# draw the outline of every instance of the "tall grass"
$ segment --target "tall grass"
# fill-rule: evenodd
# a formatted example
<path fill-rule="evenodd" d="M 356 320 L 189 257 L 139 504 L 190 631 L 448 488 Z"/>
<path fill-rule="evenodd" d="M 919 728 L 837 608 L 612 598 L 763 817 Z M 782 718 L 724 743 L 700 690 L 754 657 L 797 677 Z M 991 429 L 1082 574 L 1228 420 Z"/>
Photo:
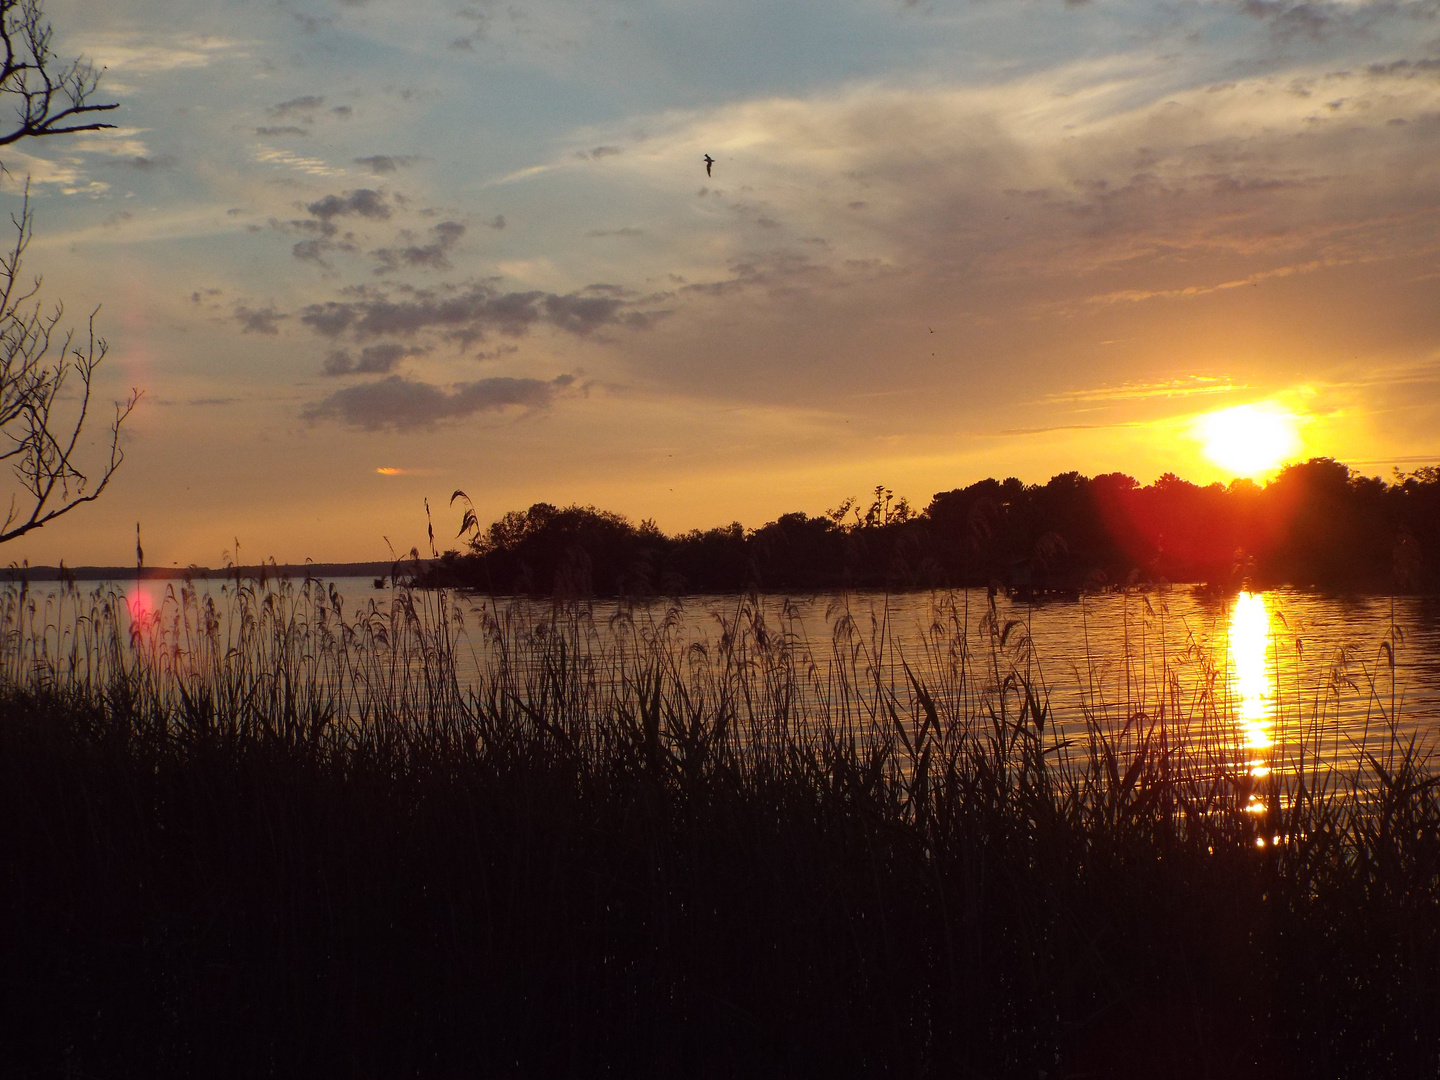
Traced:
<path fill-rule="evenodd" d="M 118 592 L 0 597 L 0 861 L 5 877 L 0 1053 L 17 1073 L 472 1075 L 1434 1076 L 1440 1068 L 1440 810 L 1432 761 L 1396 718 L 1379 669 L 1357 667 L 1282 696 L 1282 740 L 1268 775 L 1252 769 L 1222 671 L 1137 633 L 1118 682 L 1087 662 L 1053 682 L 1022 623 L 943 595 L 919 644 L 902 649 L 884 611 L 832 610 L 828 639 L 810 642 L 790 613 L 741 597 L 703 642 L 690 642 L 677 611 L 623 608 L 606 622 L 584 604 L 538 609 L 489 602 L 467 622 L 448 593 L 399 590 L 353 609 L 320 582 L 237 580 L 214 597 L 187 585 L 139 615 Z M 1376 709 L 1350 770 L 1337 768 L 1335 703 L 1341 693 L 1366 693 Z M 1062 691 L 1080 704 L 1062 715 L 1052 705 Z"/>

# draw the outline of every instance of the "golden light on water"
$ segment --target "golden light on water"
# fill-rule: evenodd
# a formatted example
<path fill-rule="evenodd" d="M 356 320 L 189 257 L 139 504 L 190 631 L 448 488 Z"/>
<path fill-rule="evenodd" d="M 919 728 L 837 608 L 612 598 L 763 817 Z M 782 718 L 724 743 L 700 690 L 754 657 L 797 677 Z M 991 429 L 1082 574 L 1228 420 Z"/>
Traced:
<path fill-rule="evenodd" d="M 1246 404 L 1225 409 L 1198 417 L 1195 427 L 1195 436 L 1200 442 L 1206 457 L 1236 477 L 1258 478 L 1297 454 L 1300 448 L 1296 417 L 1281 407 L 1265 404 Z"/>
<path fill-rule="evenodd" d="M 1269 661 L 1270 633 L 1270 614 L 1265 597 L 1243 591 L 1237 596 L 1229 621 L 1229 647 L 1237 715 L 1246 746 L 1258 750 L 1271 746 L 1272 696 L 1273 690 Z M 1256 763 L 1256 769 L 1263 768 L 1262 764 Z"/>

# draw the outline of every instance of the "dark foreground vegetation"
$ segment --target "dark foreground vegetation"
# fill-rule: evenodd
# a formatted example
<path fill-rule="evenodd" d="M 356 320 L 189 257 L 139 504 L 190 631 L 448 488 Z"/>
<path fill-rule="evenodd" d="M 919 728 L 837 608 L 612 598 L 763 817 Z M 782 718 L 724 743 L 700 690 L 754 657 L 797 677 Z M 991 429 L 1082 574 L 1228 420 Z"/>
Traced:
<path fill-rule="evenodd" d="M 466 551 L 449 553 L 426 580 L 497 594 L 648 596 L 758 589 L 778 593 L 855 588 L 888 589 L 990 586 L 1040 594 L 1153 582 L 1204 582 L 1227 588 L 1293 586 L 1409 593 L 1440 591 L 1440 469 L 1424 467 L 1389 484 L 1360 475 L 1328 458 L 1286 467 L 1264 487 L 1245 480 L 1200 487 L 1168 474 L 1144 488 L 1128 475 L 1061 473 L 1042 486 L 990 479 L 937 495 L 919 513 L 880 487 L 867 507 L 850 500 L 821 517 L 793 512 L 750 532 L 738 524 L 668 537 L 650 522 L 635 525 L 616 513 L 539 503 L 482 528 L 470 512 L 460 533 L 469 538 Z"/>
<path fill-rule="evenodd" d="M 884 629 L 836 612 L 834 640 L 813 654 L 746 600 L 704 646 L 685 648 L 670 618 L 627 615 L 601 632 L 584 609 L 486 610 L 476 693 L 456 683 L 457 627 L 446 594 L 406 592 L 357 612 L 310 584 L 230 588 L 219 609 L 188 592 L 129 631 L 116 597 L 70 598 L 70 614 L 8 597 L 0 718 L 0 1074 L 12 1076 L 1073 1077 L 1434 1077 L 1440 1065 L 1440 818 L 1435 772 L 1386 712 L 1386 662 L 1353 668 L 1286 702 L 1274 773 L 1252 774 L 1222 687 L 1191 697 L 1160 656 L 1121 694 L 1081 679 L 1082 721 L 1057 724 L 1022 626 L 941 602 L 923 647 L 897 657 Z M 1349 685 L 1368 695 L 1374 710 L 1362 766 L 1327 769 L 1318 751 L 1339 744 L 1329 703 Z"/>

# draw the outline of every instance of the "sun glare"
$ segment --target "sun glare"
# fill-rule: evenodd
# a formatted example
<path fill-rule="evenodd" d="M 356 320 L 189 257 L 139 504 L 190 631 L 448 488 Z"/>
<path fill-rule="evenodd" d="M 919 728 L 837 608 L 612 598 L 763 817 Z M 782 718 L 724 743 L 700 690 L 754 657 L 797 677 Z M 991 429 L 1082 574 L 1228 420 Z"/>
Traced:
<path fill-rule="evenodd" d="M 1233 685 L 1238 707 L 1238 716 L 1247 747 L 1257 749 L 1270 746 L 1271 696 L 1271 676 L 1269 652 L 1270 622 L 1269 608 L 1263 595 L 1241 592 L 1237 597 L 1231 614 L 1229 626 L 1229 643 Z"/>
<path fill-rule="evenodd" d="M 1269 405 L 1240 405 L 1204 415 L 1197 420 L 1195 434 L 1202 445 L 1205 456 L 1236 477 L 1256 478 L 1276 468 L 1299 450 L 1300 444 L 1295 415 L 1281 408 Z"/>

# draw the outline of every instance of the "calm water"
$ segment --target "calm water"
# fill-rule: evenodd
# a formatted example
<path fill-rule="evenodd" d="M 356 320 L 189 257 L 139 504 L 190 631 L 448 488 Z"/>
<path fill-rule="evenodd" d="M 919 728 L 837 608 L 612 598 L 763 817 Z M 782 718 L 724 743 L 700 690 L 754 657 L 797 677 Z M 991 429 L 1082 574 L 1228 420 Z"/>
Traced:
<path fill-rule="evenodd" d="M 1054 720 L 1062 728 L 1080 722 L 1086 708 L 1114 719 L 1143 711 L 1154 717 L 1163 698 L 1171 721 L 1201 716 L 1209 693 L 1211 714 L 1227 716 L 1244 761 L 1257 776 L 1291 760 L 1300 742 L 1325 732 L 1324 759 L 1348 767 L 1362 742 L 1385 729 L 1392 717 L 1400 733 L 1430 747 L 1440 736 L 1440 599 L 1336 597 L 1282 590 L 1217 598 L 1175 587 L 1161 592 L 1092 595 L 1074 602 L 1015 603 L 999 597 L 992 616 L 986 592 L 834 595 L 762 599 L 762 614 L 770 632 L 788 634 L 796 649 L 814 659 L 810 687 L 823 695 L 826 667 L 837 662 L 837 625 L 847 619 L 852 631 L 844 640 L 860 648 L 902 698 L 909 692 L 900 657 L 931 688 L 944 681 L 938 670 L 963 629 L 975 671 L 988 671 L 986 653 L 1005 637 L 1001 666 L 1023 662 L 1047 687 Z M 601 601 L 592 608 L 597 636 L 658 629 L 668 615 L 672 641 L 713 645 L 744 608 L 741 596 L 697 596 L 632 609 Z M 488 662 L 489 650 L 478 628 L 486 612 L 514 610 L 523 624 L 552 610 L 545 602 L 457 597 L 469 629 L 460 668 L 472 677 Z"/>
<path fill-rule="evenodd" d="M 957 642 L 965 642 L 975 671 L 984 670 L 993 649 L 1004 666 L 1021 663 L 1046 687 L 1054 719 L 1061 727 L 1080 719 L 1083 709 L 1155 713 L 1162 698 L 1171 718 L 1200 713 L 1206 700 L 1235 726 L 1235 735 L 1259 773 L 1281 760 L 1308 724 L 1324 720 L 1337 759 L 1393 717 L 1402 732 L 1428 744 L 1440 734 L 1440 599 L 1335 597 L 1286 590 L 1213 598 L 1179 587 L 1144 593 L 1106 594 L 1032 605 L 997 598 L 993 612 L 983 589 L 939 594 L 831 594 L 794 598 L 762 598 L 759 614 L 768 634 L 782 636 L 804 658 L 812 689 L 823 686 L 827 666 L 857 655 L 903 696 L 909 687 L 900 658 L 929 686 L 940 686 Z M 662 632 L 674 646 L 713 645 L 745 609 L 744 597 L 696 596 L 638 606 L 596 601 L 586 624 L 599 650 Z M 451 597 L 463 618 L 458 637 L 457 675 L 471 686 L 495 657 L 485 622 L 507 611 L 521 627 L 541 622 L 553 609 L 546 601 Z M 350 613 L 375 605 L 386 611 L 394 596 L 365 578 L 334 581 Z M 167 582 L 109 583 L 140 611 L 166 603 Z M 29 595 L 43 609 L 55 590 L 35 585 Z M 220 600 L 221 582 L 199 583 Z"/>

